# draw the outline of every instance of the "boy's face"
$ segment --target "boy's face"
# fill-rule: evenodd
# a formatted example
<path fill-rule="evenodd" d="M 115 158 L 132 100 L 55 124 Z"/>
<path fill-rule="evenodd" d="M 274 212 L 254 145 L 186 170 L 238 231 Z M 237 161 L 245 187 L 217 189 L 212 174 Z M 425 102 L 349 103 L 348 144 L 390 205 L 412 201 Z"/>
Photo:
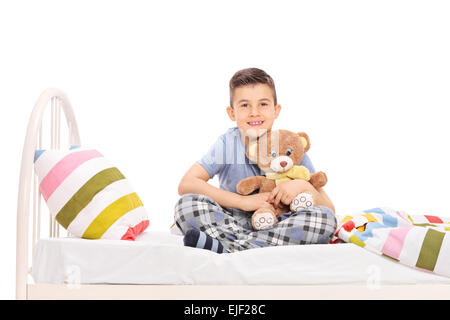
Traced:
<path fill-rule="evenodd" d="M 234 91 L 233 106 L 227 107 L 227 112 L 231 120 L 236 122 L 239 129 L 246 135 L 253 137 L 258 137 L 271 129 L 274 121 L 278 116 L 281 109 L 280 104 L 274 105 L 274 100 L 272 90 L 267 84 L 258 84 L 254 85 L 246 85 L 235 88 Z"/>

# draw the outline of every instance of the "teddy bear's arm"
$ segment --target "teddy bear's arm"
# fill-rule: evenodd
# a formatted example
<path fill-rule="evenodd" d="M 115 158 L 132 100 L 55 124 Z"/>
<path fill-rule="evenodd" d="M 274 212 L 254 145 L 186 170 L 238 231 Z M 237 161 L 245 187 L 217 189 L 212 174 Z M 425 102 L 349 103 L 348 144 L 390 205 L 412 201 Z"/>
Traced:
<path fill-rule="evenodd" d="M 320 171 L 313 174 L 312 173 L 309 181 L 316 189 L 319 188 L 324 187 L 327 182 L 327 177 L 325 173 L 321 171 Z"/>
<path fill-rule="evenodd" d="M 236 189 L 238 193 L 244 195 L 248 195 L 254 191 L 258 189 L 261 189 L 261 187 L 266 179 L 264 176 L 251 176 L 253 177 L 248 177 L 242 180 L 237 184 Z"/>
<path fill-rule="evenodd" d="M 271 192 L 274 188 L 275 190 L 276 184 L 275 180 L 264 178 L 262 181 L 260 189 L 260 193 L 269 192 Z"/>

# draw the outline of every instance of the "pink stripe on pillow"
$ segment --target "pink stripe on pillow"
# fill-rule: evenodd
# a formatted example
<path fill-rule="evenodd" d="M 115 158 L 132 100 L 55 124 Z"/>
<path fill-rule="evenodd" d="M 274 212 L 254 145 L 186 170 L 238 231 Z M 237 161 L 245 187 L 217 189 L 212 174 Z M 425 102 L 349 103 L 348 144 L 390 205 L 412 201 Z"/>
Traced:
<path fill-rule="evenodd" d="M 142 221 L 133 227 L 129 227 L 125 234 L 121 237 L 121 240 L 127 240 L 134 241 L 138 235 L 144 231 L 149 225 L 149 220 L 144 220 Z"/>
<path fill-rule="evenodd" d="M 382 253 L 383 253 L 395 259 L 398 259 L 402 250 L 405 238 L 408 233 L 413 227 L 412 225 L 411 227 L 409 227 L 395 228 L 390 231 L 387 239 L 382 249 Z"/>
<path fill-rule="evenodd" d="M 94 158 L 102 157 L 104 156 L 95 150 L 84 150 L 70 153 L 53 166 L 53 167 L 43 179 L 40 185 L 40 190 L 45 200 L 46 201 L 66 178 L 68 176 L 77 168 L 82 164 L 87 161 Z"/>

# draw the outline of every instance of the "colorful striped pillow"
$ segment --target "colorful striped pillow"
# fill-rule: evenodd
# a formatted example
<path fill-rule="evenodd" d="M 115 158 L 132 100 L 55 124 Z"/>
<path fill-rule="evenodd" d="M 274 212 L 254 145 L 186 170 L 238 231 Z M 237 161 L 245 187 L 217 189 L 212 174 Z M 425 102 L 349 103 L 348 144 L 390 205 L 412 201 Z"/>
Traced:
<path fill-rule="evenodd" d="M 35 171 L 38 177 L 40 191 L 46 202 L 51 213 L 58 223 L 68 230 L 73 236 L 91 239 L 111 239 L 134 240 L 138 234 L 144 231 L 149 225 L 148 215 L 140 199 L 122 173 L 115 167 L 101 154 L 97 150 L 72 147 L 69 151 L 55 150 L 37 150 L 34 158 Z"/>

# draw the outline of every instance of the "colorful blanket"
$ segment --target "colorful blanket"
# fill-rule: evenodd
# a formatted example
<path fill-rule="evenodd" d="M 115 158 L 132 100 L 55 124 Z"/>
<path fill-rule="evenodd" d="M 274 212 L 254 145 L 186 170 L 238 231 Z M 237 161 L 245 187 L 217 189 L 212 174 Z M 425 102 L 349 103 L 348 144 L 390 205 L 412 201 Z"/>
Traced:
<path fill-rule="evenodd" d="M 409 215 L 404 212 L 386 208 L 374 208 L 351 215 L 344 216 L 339 223 L 332 243 L 343 242 L 350 242 L 381 255 L 389 257 L 405 265 L 429 272 L 450 277 L 450 218 L 439 217 L 430 215 Z"/>

